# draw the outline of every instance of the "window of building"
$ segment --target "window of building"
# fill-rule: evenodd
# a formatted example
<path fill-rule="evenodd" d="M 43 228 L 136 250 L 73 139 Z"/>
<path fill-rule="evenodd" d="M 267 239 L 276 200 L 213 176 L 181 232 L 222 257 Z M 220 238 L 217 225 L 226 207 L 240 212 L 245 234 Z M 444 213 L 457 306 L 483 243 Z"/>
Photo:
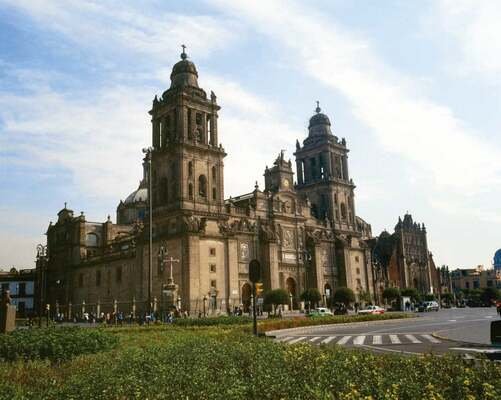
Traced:
<path fill-rule="evenodd" d="M 122 281 L 122 267 L 120 266 L 121 267 L 117 267 L 116 272 L 116 282 L 119 283 Z"/>
<path fill-rule="evenodd" d="M 19 301 L 17 305 L 17 311 L 22 314 L 23 313 L 25 312 L 26 308 L 25 302 L 21 301 Z"/>
<path fill-rule="evenodd" d="M 346 219 L 347 215 L 346 209 L 346 205 L 343 203 L 341 203 L 341 217 L 344 221 Z"/>
<path fill-rule="evenodd" d="M 86 245 L 89 246 L 93 247 L 97 247 L 99 243 L 98 236 L 94 233 L 88 233 L 86 236 Z"/>
<path fill-rule="evenodd" d="M 480 287 L 479 281 L 474 281 L 473 284 L 474 288 L 477 289 Z"/>
<path fill-rule="evenodd" d="M 215 200 L 216 200 L 217 196 L 217 193 L 216 188 L 213 188 L 212 191 L 212 199 Z"/>
<path fill-rule="evenodd" d="M 101 272 L 102 271 L 98 270 L 96 272 L 96 285 L 98 288 L 101 284 Z"/>
<path fill-rule="evenodd" d="M 357 286 L 360 287 L 361 287 L 361 279 L 357 279 L 356 282 L 357 280 Z"/>
<path fill-rule="evenodd" d="M 9 290 L 9 283 L 2 283 L 1 286 L 2 292 L 4 292 L 8 290 Z"/>
<path fill-rule="evenodd" d="M 18 295 L 21 296 L 26 296 L 26 283 L 22 282 L 23 283 L 19 283 L 18 290 Z"/>
<path fill-rule="evenodd" d="M 202 197 L 207 197 L 207 180 L 205 176 L 206 175 L 200 175 L 198 181 L 199 188 L 198 186 L 199 191 L 199 195 Z"/>
<path fill-rule="evenodd" d="M 216 271 L 216 264 L 210 264 L 209 267 L 211 273 L 215 273 Z"/>
<path fill-rule="evenodd" d="M 197 125 L 201 125 L 202 123 L 202 114 L 200 113 L 196 113 L 196 123 Z"/>
<path fill-rule="evenodd" d="M 188 189 L 188 196 L 191 201 L 193 198 L 193 185 L 190 183 L 189 182 Z"/>
<path fill-rule="evenodd" d="M 216 168 L 214 165 L 212 168 L 212 179 L 215 180 L 216 180 Z"/>
<path fill-rule="evenodd" d="M 360 272 L 360 268 L 356 268 L 356 272 L 359 276 Z"/>
<path fill-rule="evenodd" d="M 355 262 L 357 262 L 358 264 L 359 260 L 359 256 L 355 256 Z"/>
<path fill-rule="evenodd" d="M 215 256 L 216 254 L 216 248 L 210 248 L 209 252 L 210 256 Z"/>
<path fill-rule="evenodd" d="M 189 161 L 191 162 L 188 162 L 188 173 L 189 177 L 192 177 L 193 175 L 193 162 Z"/>
<path fill-rule="evenodd" d="M 465 282 L 465 288 L 468 289 L 470 288 L 470 283 L 469 282 Z"/>
<path fill-rule="evenodd" d="M 211 280 L 210 283 L 211 288 L 215 288 L 217 287 L 216 284 L 216 280 Z"/>
<path fill-rule="evenodd" d="M 487 287 L 492 287 L 493 285 L 493 281 L 492 280 L 488 280 L 487 283 Z"/>
<path fill-rule="evenodd" d="M 84 281 L 84 277 L 82 273 L 80 273 L 78 277 L 78 287 L 81 288 L 83 287 Z"/>

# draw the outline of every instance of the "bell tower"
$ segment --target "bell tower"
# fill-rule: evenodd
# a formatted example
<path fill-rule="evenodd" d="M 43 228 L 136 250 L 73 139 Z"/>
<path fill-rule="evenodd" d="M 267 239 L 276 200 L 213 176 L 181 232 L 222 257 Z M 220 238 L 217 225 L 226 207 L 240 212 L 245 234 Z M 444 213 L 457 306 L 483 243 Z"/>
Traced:
<path fill-rule="evenodd" d="M 296 190 L 308 197 L 312 205 L 312 214 L 319 219 L 329 219 L 335 230 L 342 232 L 351 233 L 356 230 L 354 198 L 354 190 L 355 186 L 349 176 L 348 167 L 348 150 L 345 139 L 340 140 L 331 132 L 331 123 L 327 115 L 323 114 L 317 101 L 315 113 L 310 119 L 308 128 L 309 132 L 308 136 L 303 142 L 303 147 L 297 140 L 295 153 L 296 158 L 297 180 Z"/>
<path fill-rule="evenodd" d="M 175 210 L 190 210 L 194 212 L 213 213 L 221 213 L 224 203 L 223 159 L 227 155 L 218 140 L 217 114 L 220 108 L 217 104 L 216 96 L 212 91 L 209 98 L 205 91 L 198 86 L 198 73 L 194 64 L 188 58 L 183 44 L 181 60 L 174 65 L 170 76 L 171 82 L 170 88 L 163 93 L 160 99 L 155 96 L 150 114 L 152 118 L 152 193 L 154 214 L 159 215 Z"/>

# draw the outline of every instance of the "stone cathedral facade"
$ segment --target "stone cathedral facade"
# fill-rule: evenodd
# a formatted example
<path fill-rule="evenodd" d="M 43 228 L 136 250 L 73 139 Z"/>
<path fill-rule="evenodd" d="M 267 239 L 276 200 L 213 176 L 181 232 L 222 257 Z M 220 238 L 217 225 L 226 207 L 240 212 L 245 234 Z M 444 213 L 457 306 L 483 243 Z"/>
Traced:
<path fill-rule="evenodd" d="M 150 112 L 152 127 L 151 174 L 145 160 L 143 178 L 138 188 L 117 206 L 117 222 L 96 223 L 87 221 L 84 214 L 78 215 L 66 207 L 59 212 L 57 222 L 49 225 L 47 233 L 48 256 L 45 282 L 46 302 L 52 304 L 112 304 L 128 311 L 132 300 L 141 308 L 145 307 L 148 296 L 149 263 L 148 180 L 151 175 L 153 248 L 152 255 L 152 296 L 161 304 L 162 290 L 171 271 L 157 258 L 162 246 L 178 261 L 172 264 L 174 282 L 179 286 L 179 306 L 192 312 L 200 312 L 204 307 L 225 311 L 242 304 L 246 308 L 250 303 L 251 288 L 248 275 L 248 262 L 256 257 L 262 264 L 264 289 L 284 288 L 289 292 L 293 307 L 298 308 L 300 293 L 307 288 L 318 288 L 326 301 L 337 287 L 348 286 L 361 298 L 374 294 L 374 285 L 370 246 L 371 227 L 355 214 L 355 186 L 348 169 L 348 150 L 345 139 L 340 139 L 332 133 L 330 120 L 318 107 L 310 120 L 306 139 L 296 143 L 295 166 L 280 151 L 270 168 L 264 170 L 265 188 L 255 187 L 247 194 L 224 199 L 224 132 L 218 131 L 218 113 L 220 106 L 214 93 L 207 94 L 198 84 L 198 71 L 183 51 L 181 59 L 172 69 L 170 87 L 159 97 L 155 96 Z"/>

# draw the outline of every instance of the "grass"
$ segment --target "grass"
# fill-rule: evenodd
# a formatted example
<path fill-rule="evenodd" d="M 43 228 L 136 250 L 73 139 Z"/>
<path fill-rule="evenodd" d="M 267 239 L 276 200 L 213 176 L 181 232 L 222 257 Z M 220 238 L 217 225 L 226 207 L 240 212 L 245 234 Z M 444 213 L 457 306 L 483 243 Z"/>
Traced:
<path fill-rule="evenodd" d="M 256 338 L 244 332 L 248 329 L 248 325 L 193 326 L 186 328 L 169 325 L 105 329 L 119 341 L 116 347 L 94 354 L 85 354 L 57 363 L 39 359 L 26 361 L 0 362 L 0 399 L 323 399 L 497 399 L 501 398 L 501 366 L 485 361 L 474 363 L 450 356 L 403 357 L 396 355 L 375 355 L 367 352 L 348 350 L 335 346 L 319 347 L 306 344 L 286 345 L 262 338 Z"/>

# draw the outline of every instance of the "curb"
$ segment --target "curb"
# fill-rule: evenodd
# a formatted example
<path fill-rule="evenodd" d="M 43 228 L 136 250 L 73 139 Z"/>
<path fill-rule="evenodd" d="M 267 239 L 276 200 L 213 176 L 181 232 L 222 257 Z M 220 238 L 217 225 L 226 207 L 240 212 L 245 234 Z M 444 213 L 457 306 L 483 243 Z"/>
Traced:
<path fill-rule="evenodd" d="M 483 348 L 491 348 L 493 347 L 492 343 L 491 345 L 483 343 L 468 342 L 466 341 L 452 339 L 448 337 L 438 334 L 439 331 L 435 332 L 432 332 L 431 335 L 436 338 L 444 341 L 455 342 L 461 345 L 462 346 L 478 347 Z"/>
<path fill-rule="evenodd" d="M 306 326 L 302 327 L 288 328 L 281 329 L 265 332 L 265 336 L 275 338 L 278 336 L 281 336 L 289 334 L 299 333 L 305 333 L 314 330 L 321 330 L 319 331 L 330 329 L 334 327 L 361 326 L 367 326 L 375 324 L 390 323 L 396 323 L 400 321 L 409 319 L 418 318 L 420 317 L 411 317 L 407 318 L 403 318 L 393 319 L 374 321 L 368 321 L 345 323 L 336 324 L 314 325 Z"/>

